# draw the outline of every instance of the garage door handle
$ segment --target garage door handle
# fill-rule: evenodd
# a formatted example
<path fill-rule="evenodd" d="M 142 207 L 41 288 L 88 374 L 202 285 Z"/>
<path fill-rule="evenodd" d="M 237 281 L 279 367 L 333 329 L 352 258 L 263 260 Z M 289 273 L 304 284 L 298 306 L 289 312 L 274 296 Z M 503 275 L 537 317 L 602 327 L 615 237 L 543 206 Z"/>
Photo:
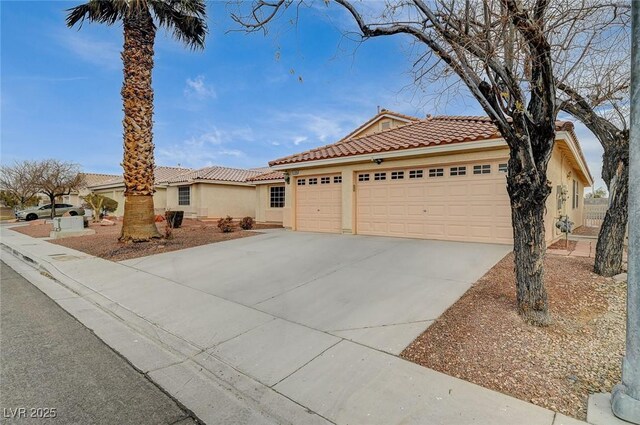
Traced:
<path fill-rule="evenodd" d="M 425 213 L 428 211 L 425 209 L 423 209 L 423 212 Z"/>
<path fill-rule="evenodd" d="M 320 209 L 317 209 L 317 212 L 320 212 Z"/>

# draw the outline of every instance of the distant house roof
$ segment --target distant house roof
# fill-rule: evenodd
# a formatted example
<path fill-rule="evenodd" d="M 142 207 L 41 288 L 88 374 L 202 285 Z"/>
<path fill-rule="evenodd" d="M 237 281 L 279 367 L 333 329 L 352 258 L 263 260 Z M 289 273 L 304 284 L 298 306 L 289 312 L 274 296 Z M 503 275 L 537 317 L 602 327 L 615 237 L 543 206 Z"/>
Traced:
<path fill-rule="evenodd" d="M 205 180 L 222 182 L 245 183 L 250 178 L 255 177 L 264 173 L 264 169 L 256 169 L 252 170 L 231 168 L 218 166 L 210 166 L 180 174 L 164 181 L 166 183 L 175 183 L 190 182 L 198 180 Z"/>
<path fill-rule="evenodd" d="M 285 177 L 284 172 L 280 171 L 275 171 L 271 170 L 271 171 L 261 174 L 258 175 L 247 179 L 248 182 L 260 182 L 278 180 L 284 180 Z"/>
<path fill-rule="evenodd" d="M 488 117 L 476 116 L 435 116 L 409 123 L 403 126 L 360 137 L 340 140 L 336 143 L 320 147 L 278 159 L 270 162 L 270 166 L 293 164 L 310 161 L 402 150 L 438 145 L 478 141 L 496 138 L 502 138 L 498 130 Z M 568 121 L 558 121 L 556 125 L 559 130 L 573 130 L 573 124 Z"/>
<path fill-rule="evenodd" d="M 162 183 L 178 175 L 186 173 L 193 170 L 189 168 L 178 167 L 158 166 L 154 170 L 154 174 L 155 184 Z M 87 184 L 87 187 L 100 187 L 119 186 L 124 185 L 124 179 L 122 175 L 114 176 L 110 179 L 102 181 L 92 184 Z"/>
<path fill-rule="evenodd" d="M 82 173 L 84 179 L 84 183 L 85 187 L 89 187 L 97 185 L 115 179 L 120 176 L 112 174 L 90 173 Z"/>

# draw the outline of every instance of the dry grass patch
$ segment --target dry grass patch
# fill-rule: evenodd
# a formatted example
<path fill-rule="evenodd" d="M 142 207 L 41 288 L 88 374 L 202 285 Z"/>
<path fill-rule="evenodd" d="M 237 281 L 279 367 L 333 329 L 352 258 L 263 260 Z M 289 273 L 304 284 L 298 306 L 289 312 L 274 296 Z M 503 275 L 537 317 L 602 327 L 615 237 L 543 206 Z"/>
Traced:
<path fill-rule="evenodd" d="M 579 419 L 585 419 L 588 394 L 596 392 L 609 392 L 620 379 L 620 365 L 624 350 L 626 285 L 592 273 L 594 259 L 549 255 L 545 261 L 546 279 L 553 322 L 549 327 L 541 328 L 525 325 L 515 311 L 515 282 L 513 258 L 511 253 L 497 264 L 404 351 L 401 356 L 416 363 Z"/>

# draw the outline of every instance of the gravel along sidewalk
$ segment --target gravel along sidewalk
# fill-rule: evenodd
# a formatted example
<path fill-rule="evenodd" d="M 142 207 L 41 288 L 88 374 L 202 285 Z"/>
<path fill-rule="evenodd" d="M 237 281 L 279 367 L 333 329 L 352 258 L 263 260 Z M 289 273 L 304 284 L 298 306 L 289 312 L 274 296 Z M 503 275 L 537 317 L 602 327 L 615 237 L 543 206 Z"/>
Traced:
<path fill-rule="evenodd" d="M 495 266 L 404 351 L 401 356 L 416 363 L 579 419 L 586 419 L 587 398 L 590 393 L 609 392 L 620 379 L 621 359 L 624 353 L 626 284 L 593 274 L 593 258 L 550 255 L 545 259 L 545 277 L 553 323 L 549 327 L 539 328 L 525 324 L 516 313 L 513 257 L 511 253 Z"/>

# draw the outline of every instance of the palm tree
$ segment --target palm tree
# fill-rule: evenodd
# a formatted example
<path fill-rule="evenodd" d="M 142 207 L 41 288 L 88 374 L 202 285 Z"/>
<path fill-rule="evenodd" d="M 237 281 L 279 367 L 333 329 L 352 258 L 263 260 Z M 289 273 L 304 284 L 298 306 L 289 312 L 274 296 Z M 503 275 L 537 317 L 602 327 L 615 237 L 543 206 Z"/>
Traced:
<path fill-rule="evenodd" d="M 111 25 L 121 21 L 124 29 L 124 44 L 122 55 L 124 70 L 124 80 L 121 92 L 124 108 L 124 157 L 122 165 L 124 170 L 125 198 L 124 218 L 120 241 L 146 241 L 160 236 L 154 221 L 154 207 L 153 203 L 154 181 L 153 107 L 152 75 L 155 37 L 157 25 L 172 31 L 174 37 L 192 49 L 203 48 L 207 32 L 205 0 L 89 0 L 88 2 L 67 10 L 66 24 L 71 28 L 77 24 L 81 27 L 85 20 Z"/>

